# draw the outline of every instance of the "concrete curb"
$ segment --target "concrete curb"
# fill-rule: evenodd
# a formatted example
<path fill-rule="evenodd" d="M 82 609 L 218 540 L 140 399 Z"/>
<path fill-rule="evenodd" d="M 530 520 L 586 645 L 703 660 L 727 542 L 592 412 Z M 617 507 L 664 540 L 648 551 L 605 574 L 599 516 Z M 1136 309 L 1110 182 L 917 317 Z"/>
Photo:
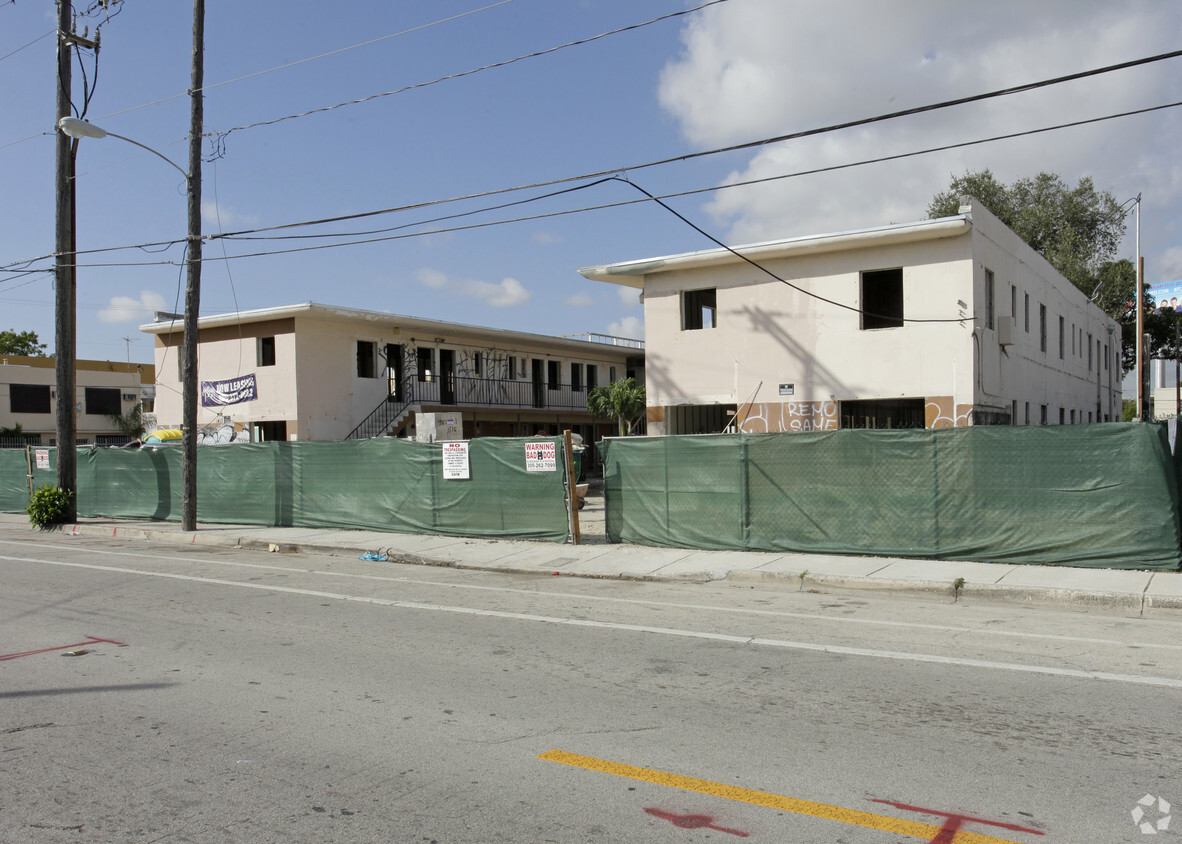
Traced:
<path fill-rule="evenodd" d="M 302 542 L 299 536 L 285 538 L 282 530 L 250 529 L 250 535 L 237 532 L 242 528 L 205 528 L 194 532 L 110 523 L 81 523 L 48 528 L 65 536 L 88 536 L 183 545 L 349 556 L 380 550 L 393 563 L 539 576 L 543 575 L 672 583 L 704 583 L 722 581 L 799 586 L 803 590 L 840 590 L 905 594 L 963 602 L 978 601 L 1113 610 L 1139 616 L 1182 611 L 1182 576 L 1169 572 L 1143 572 L 1145 586 L 1124 591 L 991 582 L 1030 567 L 989 568 L 990 582 L 984 582 L 980 569 L 965 569 L 976 564 L 946 563 L 949 579 L 936 580 L 923 576 L 938 573 L 922 560 L 923 569 L 915 569 L 912 561 L 893 561 L 913 567 L 887 572 L 895 564 L 885 559 L 752 556 L 750 568 L 734 567 L 746 558 L 685 549 L 684 556 L 670 555 L 670 549 L 650 549 L 640 546 L 537 546 L 533 543 L 490 544 L 474 540 L 456 540 L 441 546 L 439 555 L 398 549 L 388 545 L 365 547 L 364 542 L 380 538 L 373 534 L 359 535 L 356 544 L 326 541 L 320 536 Z M 966 576 L 958 597 L 954 595 L 953 576 L 963 570 Z M 1158 573 L 1166 576 L 1156 592 L 1154 581 Z M 839 572 L 816 570 L 828 563 Z M 915 577 L 890 576 L 900 572 L 915 572 Z M 1046 580 L 1045 572 L 1032 577 L 1035 581 Z M 705 568 L 712 562 L 721 563 L 717 569 Z M 522 559 L 537 561 L 523 566 Z M 384 542 L 397 537 L 380 536 Z M 1065 579 L 1074 573 L 1064 570 Z"/>

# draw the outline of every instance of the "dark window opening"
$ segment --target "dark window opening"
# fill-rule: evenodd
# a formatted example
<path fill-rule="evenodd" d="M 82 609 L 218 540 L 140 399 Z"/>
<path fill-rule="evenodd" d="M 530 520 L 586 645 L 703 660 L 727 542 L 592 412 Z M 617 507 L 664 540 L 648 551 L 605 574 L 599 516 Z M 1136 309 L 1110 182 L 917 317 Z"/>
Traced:
<path fill-rule="evenodd" d="M 10 384 L 10 413 L 32 413 L 47 414 L 51 412 L 51 390 L 49 385 Z"/>
<path fill-rule="evenodd" d="M 122 415 L 121 402 L 121 391 L 117 388 L 85 388 L 85 413 L 89 415 Z"/>
<path fill-rule="evenodd" d="M 995 329 L 995 283 L 994 274 L 991 270 L 985 269 L 985 276 L 986 328 Z"/>
<path fill-rule="evenodd" d="M 862 329 L 867 330 L 902 327 L 904 322 L 903 307 L 903 268 L 862 272 L 861 279 Z"/>
<path fill-rule="evenodd" d="M 550 390 L 557 390 L 560 386 L 560 362 L 552 360 L 547 362 L 547 385 Z"/>
<path fill-rule="evenodd" d="M 271 366 L 275 365 L 275 336 L 261 337 L 258 339 L 257 354 L 257 366 Z"/>
<path fill-rule="evenodd" d="M 841 428 L 893 429 L 925 427 L 925 399 L 901 399 L 850 401 L 843 401 L 840 405 Z"/>
<path fill-rule="evenodd" d="M 433 350 L 429 348 L 419 348 L 417 351 L 417 380 L 420 382 L 429 382 L 432 378 L 433 356 Z"/>
<path fill-rule="evenodd" d="M 695 330 L 713 328 L 717 327 L 716 301 L 716 289 L 689 290 L 682 292 L 682 330 Z"/>
<path fill-rule="evenodd" d="M 373 378 L 377 377 L 376 366 L 376 343 L 369 341 L 357 341 L 357 377 L 362 378 Z"/>
<path fill-rule="evenodd" d="M 582 391 L 582 364 L 572 362 L 570 365 L 570 384 L 573 391 Z"/>
<path fill-rule="evenodd" d="M 511 380 L 517 380 L 517 357 L 512 356 L 508 358 L 508 378 Z"/>
<path fill-rule="evenodd" d="M 253 424 L 255 442 L 287 441 L 287 425 L 286 421 L 267 421 Z"/>
<path fill-rule="evenodd" d="M 594 390 L 598 385 L 598 380 L 597 376 L 598 370 L 598 365 L 590 364 L 586 368 L 587 378 L 587 390 Z"/>

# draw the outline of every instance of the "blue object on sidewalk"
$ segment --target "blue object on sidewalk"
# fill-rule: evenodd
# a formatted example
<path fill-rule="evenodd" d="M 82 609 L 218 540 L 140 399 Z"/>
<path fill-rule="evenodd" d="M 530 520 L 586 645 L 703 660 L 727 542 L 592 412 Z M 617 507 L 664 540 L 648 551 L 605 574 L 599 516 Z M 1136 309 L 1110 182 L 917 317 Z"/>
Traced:
<path fill-rule="evenodd" d="M 388 561 L 388 558 L 383 554 L 371 552 L 367 552 L 359 557 L 360 560 L 371 561 Z"/>

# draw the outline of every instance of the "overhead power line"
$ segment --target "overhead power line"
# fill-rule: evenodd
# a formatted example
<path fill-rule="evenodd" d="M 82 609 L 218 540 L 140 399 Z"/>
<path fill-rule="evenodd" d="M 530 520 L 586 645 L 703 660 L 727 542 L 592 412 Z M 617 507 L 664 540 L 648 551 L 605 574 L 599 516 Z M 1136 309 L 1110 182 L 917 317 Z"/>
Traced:
<path fill-rule="evenodd" d="M 584 38 L 440 77 L 429 81 L 411 84 L 392 90 L 280 117 L 209 133 L 215 137 L 215 144 L 220 148 L 231 133 L 275 124 L 360 104 L 457 79 L 494 69 L 508 66 L 524 60 L 545 56 L 568 48 L 585 45 L 608 37 L 643 28 L 661 22 L 691 14 L 705 8 L 723 3 L 729 0 L 709 0 L 696 6 L 671 13 L 638 23 L 629 25 Z"/>
<path fill-rule="evenodd" d="M 548 212 L 532 215 L 412 232 L 403 230 L 527 204 L 591 188 L 617 179 L 616 174 L 575 187 L 507 203 L 366 232 L 332 233 L 321 235 L 278 235 L 266 237 L 250 237 L 235 234 L 209 235 L 209 239 L 228 239 L 238 241 L 312 239 L 327 237 L 355 238 L 332 243 L 245 253 L 212 260 L 233 260 L 356 246 L 519 223 L 642 204 L 646 202 L 681 198 L 733 188 L 750 186 L 925 155 L 944 151 L 1040 134 L 1173 108 L 1182 107 L 1182 101 L 1049 126 L 856 161 L 824 166 L 742 181 L 672 192 L 653 196 Z M 78 256 L 135 249 L 145 250 L 167 248 L 185 242 L 178 240 L 78 251 Z M 105 267 L 176 266 L 175 261 L 149 261 L 145 262 L 115 262 L 78 265 L 91 268 Z M 54 257 L 50 255 L 25 261 L 9 263 L 8 267 L 22 267 Z M 13 270 L 0 267 L 0 273 L 25 274 L 47 271 L 41 270 Z M 389 211 L 402 210 L 423 207 L 419 205 Z M 378 237 L 367 237 L 376 234 L 386 235 Z"/>
<path fill-rule="evenodd" d="M 491 4 L 417 26 L 317 55 L 294 61 L 274 67 L 204 86 L 201 91 L 209 91 L 215 88 L 257 77 L 336 55 L 383 41 L 421 31 L 442 24 L 447 23 L 509 3 L 514 0 L 500 0 Z M 188 91 L 104 115 L 100 119 L 123 114 L 171 101 L 189 95 Z"/>
<path fill-rule="evenodd" d="M 745 149 L 751 149 L 789 141 L 882 122 L 903 117 L 1001 97 L 1182 56 L 1181 50 L 1059 77 L 918 107 L 723 147 L 715 148 L 647 162 L 521 185 L 371 211 L 225 233 L 217 236 L 226 237 L 348 221 L 455 202 L 484 198 L 525 190 L 537 189 L 606 177 L 622 172 L 636 171 Z"/>

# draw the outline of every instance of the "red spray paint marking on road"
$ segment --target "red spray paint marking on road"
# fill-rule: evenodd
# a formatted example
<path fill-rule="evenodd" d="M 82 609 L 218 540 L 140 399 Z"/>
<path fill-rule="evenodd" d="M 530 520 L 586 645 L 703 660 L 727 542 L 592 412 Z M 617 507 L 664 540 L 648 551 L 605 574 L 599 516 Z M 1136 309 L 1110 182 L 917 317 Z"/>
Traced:
<path fill-rule="evenodd" d="M 91 636 L 87 636 L 87 641 L 74 644 L 16 653 L 0 655 L 0 661 L 15 659 L 22 657 L 75 648 L 97 643 L 108 643 L 120 646 L 124 646 L 126 643 Z"/>
<path fill-rule="evenodd" d="M 872 802 L 889 805 L 902 810 L 939 816 L 945 818 L 945 822 L 937 836 L 931 840 L 928 844 L 952 844 L 963 822 L 968 821 L 984 824 L 1012 831 L 1022 832 L 1042 836 L 1044 832 L 1004 822 L 999 822 L 936 810 L 922 808 L 890 801 L 877 799 Z"/>
<path fill-rule="evenodd" d="M 748 837 L 749 833 L 715 825 L 712 817 L 706 815 L 692 814 L 678 815 L 654 808 L 644 808 L 645 812 L 655 817 L 669 821 L 679 828 L 692 829 L 705 828 L 723 832 L 741 837 Z"/>

